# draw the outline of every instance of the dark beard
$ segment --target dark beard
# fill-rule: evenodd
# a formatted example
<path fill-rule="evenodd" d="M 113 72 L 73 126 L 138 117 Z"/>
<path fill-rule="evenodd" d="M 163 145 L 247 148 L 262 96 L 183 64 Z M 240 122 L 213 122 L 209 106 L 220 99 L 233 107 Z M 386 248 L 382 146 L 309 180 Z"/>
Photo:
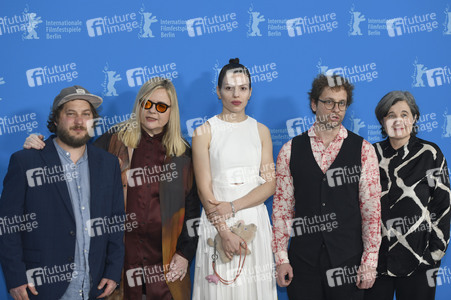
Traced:
<path fill-rule="evenodd" d="M 79 138 L 75 138 L 71 136 L 70 137 L 69 131 L 59 127 L 57 127 L 57 133 L 56 131 L 57 136 L 62 142 L 71 147 L 75 148 L 79 148 L 85 145 L 89 140 L 91 138 L 87 132 L 85 136 Z M 86 128 L 80 126 L 76 127 L 75 126 L 70 129 L 75 129 L 79 128 L 84 129 Z"/>

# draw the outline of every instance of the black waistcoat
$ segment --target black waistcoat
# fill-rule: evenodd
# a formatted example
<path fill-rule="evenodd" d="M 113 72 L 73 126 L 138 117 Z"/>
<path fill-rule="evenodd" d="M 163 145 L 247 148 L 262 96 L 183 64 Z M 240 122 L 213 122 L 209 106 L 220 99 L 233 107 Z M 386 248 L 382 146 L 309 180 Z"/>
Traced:
<path fill-rule="evenodd" d="M 361 151 L 363 138 L 353 133 L 348 131 L 348 136 L 344 141 L 339 153 L 327 172 L 324 174 L 315 160 L 311 146 L 310 138 L 306 132 L 292 139 L 290 169 L 293 180 L 295 203 L 295 218 L 292 225 L 292 238 L 290 246 L 289 257 L 295 256 L 316 267 L 319 257 L 321 246 L 326 246 L 332 265 L 337 266 L 349 259 L 363 253 L 362 232 L 362 225 L 359 198 L 359 183 L 361 168 Z"/>

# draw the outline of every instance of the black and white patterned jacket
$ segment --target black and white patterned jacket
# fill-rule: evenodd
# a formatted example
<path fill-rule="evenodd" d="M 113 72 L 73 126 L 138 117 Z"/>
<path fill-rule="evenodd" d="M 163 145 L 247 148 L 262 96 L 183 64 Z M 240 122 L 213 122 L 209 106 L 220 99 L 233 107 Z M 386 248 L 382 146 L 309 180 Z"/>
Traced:
<path fill-rule="evenodd" d="M 379 253 L 379 261 L 378 270 L 379 274 L 394 276 L 409 276 L 418 269 L 430 268 L 438 263 L 445 254 L 450 239 L 450 212 L 451 200 L 449 170 L 443 154 L 436 144 L 412 136 L 407 144 L 396 150 L 391 145 L 388 139 L 384 141 L 374 144 L 379 161 L 382 192 L 381 203 L 382 241 Z"/>

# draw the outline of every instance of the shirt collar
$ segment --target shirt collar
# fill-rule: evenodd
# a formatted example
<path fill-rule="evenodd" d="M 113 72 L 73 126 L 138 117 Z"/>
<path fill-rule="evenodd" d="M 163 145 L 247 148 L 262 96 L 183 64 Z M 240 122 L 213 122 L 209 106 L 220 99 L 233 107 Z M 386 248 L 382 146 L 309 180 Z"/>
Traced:
<path fill-rule="evenodd" d="M 155 136 L 151 136 L 143 129 L 141 129 L 141 136 L 145 139 L 143 140 L 149 141 L 153 141 L 155 140 L 162 141 L 163 137 L 165 133 L 165 130 L 164 130 L 160 133 L 153 135 Z"/>
<path fill-rule="evenodd" d="M 70 153 L 62 148 L 56 141 L 55 138 L 52 140 L 56 148 L 56 149 L 60 156 L 66 157 L 69 160 L 71 160 L 70 155 Z M 77 162 L 77 164 L 81 163 L 87 160 L 88 156 L 87 151 L 88 144 L 87 146 L 86 144 L 84 152 L 82 156 Z"/>
<path fill-rule="evenodd" d="M 334 138 L 334 141 L 343 140 L 347 138 L 348 134 L 348 133 L 345 127 L 341 124 L 340 123 L 340 127 L 338 135 Z M 315 129 L 316 121 L 308 131 L 308 136 L 314 138 L 318 138 L 318 137 L 315 132 L 314 127 Z"/>
<path fill-rule="evenodd" d="M 406 144 L 401 147 L 400 148 L 395 150 L 391 145 L 389 138 L 388 138 L 384 141 L 383 141 L 381 145 L 383 150 L 387 151 L 388 155 L 392 155 L 398 152 L 402 152 L 402 153 L 410 151 L 415 146 L 418 141 L 418 138 L 415 136 L 411 136 Z"/>

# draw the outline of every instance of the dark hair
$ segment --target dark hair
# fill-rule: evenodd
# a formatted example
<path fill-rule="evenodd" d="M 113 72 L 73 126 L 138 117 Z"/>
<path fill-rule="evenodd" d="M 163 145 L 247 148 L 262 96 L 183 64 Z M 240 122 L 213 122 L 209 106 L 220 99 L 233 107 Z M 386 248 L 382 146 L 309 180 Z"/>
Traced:
<path fill-rule="evenodd" d="M 388 136 L 383 126 L 383 120 L 387 115 L 390 110 L 390 108 L 398 102 L 402 101 L 406 101 L 411 111 L 413 117 L 415 117 L 413 127 L 411 132 L 411 136 L 415 136 L 418 130 L 417 122 L 420 116 L 419 108 L 416 103 L 415 99 L 411 93 L 407 91 L 392 91 L 383 96 L 382 98 L 376 106 L 375 111 L 376 117 L 381 125 L 381 129 L 382 137 L 385 138 Z"/>
<path fill-rule="evenodd" d="M 222 86 L 223 80 L 227 72 L 227 71 L 231 70 L 235 73 L 242 73 L 246 74 L 249 79 L 249 88 L 251 88 L 251 78 L 249 70 L 243 65 L 239 63 L 239 58 L 229 59 L 229 64 L 225 65 L 221 70 L 218 77 L 218 87 L 221 88 Z"/>
<path fill-rule="evenodd" d="M 57 129 L 57 125 L 55 125 L 55 122 L 58 123 L 60 114 L 64 107 L 68 102 L 67 102 L 62 105 L 58 106 L 55 110 L 51 111 L 47 122 L 47 126 L 48 130 L 52 133 L 56 133 Z M 88 102 L 90 106 L 91 111 L 93 115 L 93 119 L 99 118 L 99 116 L 98 112 L 90 102 Z M 94 122 L 94 126 L 96 125 Z"/>
<path fill-rule="evenodd" d="M 317 105 L 318 104 L 318 100 L 320 96 L 326 87 L 330 87 L 332 90 L 337 91 L 341 89 L 345 90 L 347 94 L 347 108 L 351 105 L 353 101 L 353 91 L 354 87 L 349 81 L 342 77 L 336 74 L 330 75 L 319 74 L 313 81 L 311 90 L 308 92 L 310 103 L 309 101 L 309 105 L 312 101 Z M 310 108 L 315 115 L 315 113 L 313 110 L 310 104 Z"/>

